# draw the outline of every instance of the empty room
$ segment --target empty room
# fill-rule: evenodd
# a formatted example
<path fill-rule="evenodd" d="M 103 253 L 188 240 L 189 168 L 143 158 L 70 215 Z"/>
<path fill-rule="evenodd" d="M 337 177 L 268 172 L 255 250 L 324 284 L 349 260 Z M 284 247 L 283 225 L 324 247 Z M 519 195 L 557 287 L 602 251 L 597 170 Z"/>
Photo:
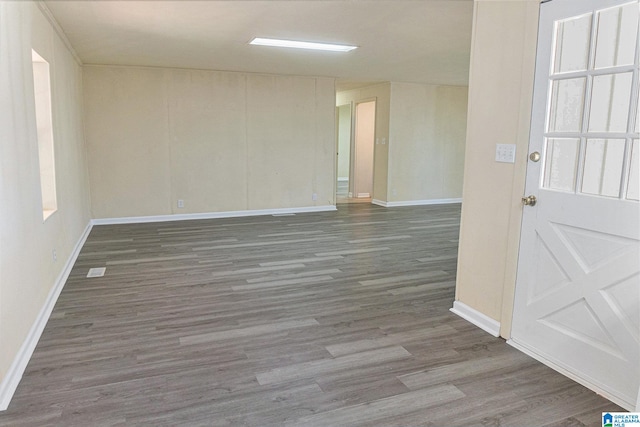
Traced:
<path fill-rule="evenodd" d="M 127 0 L 0 1 L 0 426 L 236 425 L 241 426 L 573 426 L 640 425 L 640 191 L 638 0 Z"/>

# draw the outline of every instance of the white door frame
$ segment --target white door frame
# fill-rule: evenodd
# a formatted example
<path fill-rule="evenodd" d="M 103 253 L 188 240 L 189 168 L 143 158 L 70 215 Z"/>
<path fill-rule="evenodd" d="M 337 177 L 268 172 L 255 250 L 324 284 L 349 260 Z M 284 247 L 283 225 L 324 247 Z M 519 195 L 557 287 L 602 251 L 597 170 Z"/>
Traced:
<path fill-rule="evenodd" d="M 342 107 L 349 107 L 349 157 L 348 188 L 347 190 L 350 195 L 350 191 L 352 183 L 352 172 L 353 166 L 352 161 L 353 153 L 354 125 L 353 127 L 354 115 L 354 103 L 351 101 L 336 106 L 336 154 L 334 168 L 334 204 L 337 199 L 337 192 L 339 169 L 339 160 L 340 150 L 339 146 L 340 142 L 339 135 L 340 137 L 340 124 L 339 109 Z"/>

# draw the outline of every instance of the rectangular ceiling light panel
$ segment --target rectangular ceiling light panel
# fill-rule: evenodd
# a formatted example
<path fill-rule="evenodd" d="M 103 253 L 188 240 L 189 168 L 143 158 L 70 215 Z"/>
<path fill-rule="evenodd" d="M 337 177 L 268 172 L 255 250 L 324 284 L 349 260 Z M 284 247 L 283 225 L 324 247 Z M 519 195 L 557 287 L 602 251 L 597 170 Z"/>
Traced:
<path fill-rule="evenodd" d="M 287 40 L 264 38 L 255 38 L 248 44 L 266 46 L 283 47 L 303 49 L 322 50 L 326 51 L 347 52 L 356 49 L 358 46 L 342 45 L 321 43 Z"/>

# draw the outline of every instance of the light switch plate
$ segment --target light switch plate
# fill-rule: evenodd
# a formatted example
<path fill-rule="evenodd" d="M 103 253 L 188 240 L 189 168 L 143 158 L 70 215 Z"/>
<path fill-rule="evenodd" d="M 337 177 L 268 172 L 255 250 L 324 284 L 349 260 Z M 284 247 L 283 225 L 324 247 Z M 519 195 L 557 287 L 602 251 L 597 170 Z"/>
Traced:
<path fill-rule="evenodd" d="M 515 163 L 515 156 L 516 148 L 515 144 L 496 144 L 496 156 L 495 158 L 496 162 Z"/>

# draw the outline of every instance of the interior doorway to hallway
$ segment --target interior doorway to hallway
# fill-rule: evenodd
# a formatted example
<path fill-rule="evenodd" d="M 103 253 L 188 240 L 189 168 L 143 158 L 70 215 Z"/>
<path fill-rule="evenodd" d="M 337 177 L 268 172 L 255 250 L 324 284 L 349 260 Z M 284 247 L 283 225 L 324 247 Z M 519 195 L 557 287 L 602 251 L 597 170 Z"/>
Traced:
<path fill-rule="evenodd" d="M 371 100 L 354 103 L 356 108 L 352 108 L 352 104 L 345 104 L 337 107 L 337 172 L 336 199 L 337 203 L 370 203 L 373 195 L 373 188 L 375 129 L 375 122 L 376 100 Z"/>
<path fill-rule="evenodd" d="M 349 191 L 351 164 L 351 150 L 352 128 L 352 106 L 350 103 L 342 105 L 336 107 L 337 133 L 337 158 L 336 169 L 337 173 L 336 196 L 336 200 L 349 199 Z"/>

